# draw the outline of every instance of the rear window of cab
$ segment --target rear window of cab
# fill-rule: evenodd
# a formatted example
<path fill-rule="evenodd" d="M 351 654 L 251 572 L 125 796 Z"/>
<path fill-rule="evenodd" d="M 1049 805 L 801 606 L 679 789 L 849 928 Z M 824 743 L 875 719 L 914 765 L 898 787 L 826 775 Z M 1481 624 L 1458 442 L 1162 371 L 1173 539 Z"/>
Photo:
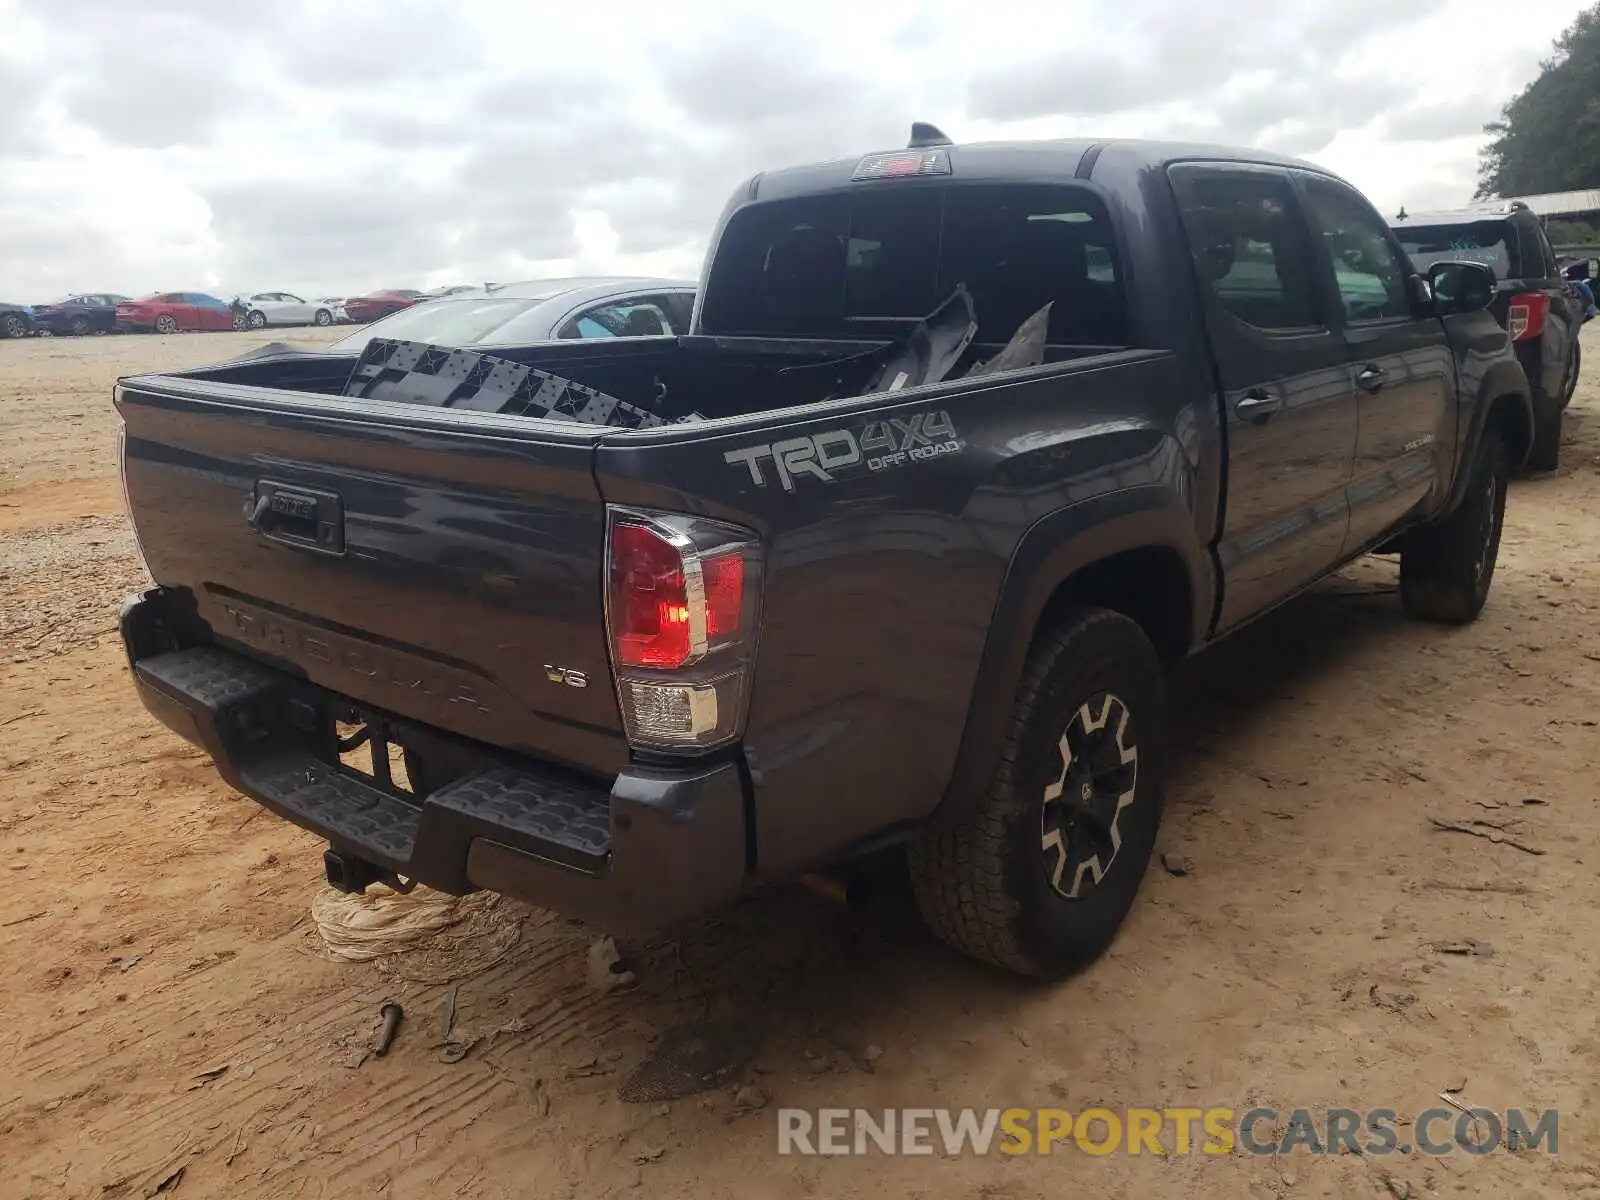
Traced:
<path fill-rule="evenodd" d="M 1005 342 L 1042 304 L 1051 303 L 1050 343 L 1117 347 L 1128 342 L 1123 292 L 1111 224 L 1101 200 L 1089 189 L 1068 185 L 888 184 L 841 192 L 753 203 L 732 214 L 717 245 L 702 307 L 701 332 L 714 335 L 870 338 L 896 335 L 932 311 L 962 283 L 972 293 L 981 342 Z"/>

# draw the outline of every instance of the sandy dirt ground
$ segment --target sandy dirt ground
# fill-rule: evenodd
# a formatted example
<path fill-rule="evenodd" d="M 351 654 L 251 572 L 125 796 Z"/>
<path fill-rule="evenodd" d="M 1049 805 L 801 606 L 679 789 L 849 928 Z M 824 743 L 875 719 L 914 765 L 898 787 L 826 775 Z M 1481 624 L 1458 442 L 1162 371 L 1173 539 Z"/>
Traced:
<path fill-rule="evenodd" d="M 205 759 L 145 715 L 128 684 L 113 627 L 116 601 L 142 581 L 119 495 L 110 390 L 117 375 L 229 358 L 270 335 L 234 334 L 0 342 L 0 1159 L 5 1197 L 296 1196 L 1099 1197 L 1600 1197 L 1600 1028 L 1595 921 L 1600 830 L 1600 392 L 1592 373 L 1571 410 L 1561 472 L 1515 483 L 1495 589 L 1481 622 L 1458 631 L 1411 623 L 1398 610 L 1392 561 L 1365 562 L 1189 666 L 1176 679 L 1179 755 L 1163 847 L 1193 861 L 1186 876 L 1153 867 L 1133 916 L 1108 957 L 1063 986 L 1027 985 L 969 964 L 931 941 L 893 898 L 848 918 L 804 890 L 767 898 L 639 953 L 637 990 L 600 997 L 587 987 L 585 931 L 548 915 L 490 902 L 425 951 L 364 965 L 330 960 L 309 914 L 322 885 L 319 843 L 222 787 Z M 1560 1155 L 1499 1150 L 1485 1157 L 1092 1157 L 1066 1145 L 1049 1157 L 778 1157 L 775 1108 L 914 1106 L 1394 1108 L 1407 1121 L 1461 1084 L 1471 1105 L 1561 1109 Z M 617 1100 L 617 1084 L 668 1028 L 709 1015 L 762 1031 L 761 1049 L 740 1076 L 706 1095 L 655 1106 Z M 459 1063 L 440 1060 L 435 1012 L 454 985 L 458 1036 L 482 1038 Z M 409 1014 L 392 1054 L 356 1064 L 391 998 Z M 1429 818 L 1481 823 L 1528 848 L 1437 829 Z"/>

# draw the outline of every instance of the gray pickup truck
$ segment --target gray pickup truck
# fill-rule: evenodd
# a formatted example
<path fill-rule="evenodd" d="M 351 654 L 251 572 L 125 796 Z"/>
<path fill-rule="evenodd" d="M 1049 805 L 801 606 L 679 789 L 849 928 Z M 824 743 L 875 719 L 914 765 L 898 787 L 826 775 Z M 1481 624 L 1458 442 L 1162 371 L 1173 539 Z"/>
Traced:
<path fill-rule="evenodd" d="M 1480 265 L 1439 262 L 1421 279 L 1369 202 L 1335 175 L 1294 159 L 1209 147 L 1090 140 L 958 146 L 920 126 L 909 148 L 758 175 L 737 188 L 715 231 L 687 336 L 449 350 L 383 340 L 347 355 L 281 349 L 211 368 L 120 381 L 127 507 L 156 588 L 124 606 L 122 630 L 139 695 L 158 718 L 208 751 L 231 786 L 327 840 L 327 877 L 339 887 L 412 880 L 452 892 L 492 888 L 624 933 L 660 928 L 728 904 L 755 887 L 902 846 L 925 919 L 952 946 L 1019 973 L 1060 976 L 1102 951 L 1131 907 L 1154 846 L 1163 801 L 1165 665 L 1203 648 L 1370 550 L 1398 551 L 1403 606 L 1431 621 L 1470 622 L 1483 607 L 1495 566 L 1508 478 L 1531 444 L 1530 386 L 1488 304 L 1494 280 Z"/>

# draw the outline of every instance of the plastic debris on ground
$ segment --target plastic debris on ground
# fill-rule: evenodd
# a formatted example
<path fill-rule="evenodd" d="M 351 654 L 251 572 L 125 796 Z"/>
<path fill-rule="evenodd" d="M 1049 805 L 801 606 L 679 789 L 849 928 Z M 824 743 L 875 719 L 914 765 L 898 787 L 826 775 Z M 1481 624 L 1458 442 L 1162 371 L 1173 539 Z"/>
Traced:
<path fill-rule="evenodd" d="M 636 975 L 623 960 L 613 938 L 603 936 L 592 943 L 587 956 L 588 981 L 591 987 L 602 994 L 631 987 L 637 982 Z"/>
<path fill-rule="evenodd" d="M 405 895 L 381 885 L 373 885 L 360 894 L 347 894 L 328 888 L 318 893 L 312 904 L 312 914 L 317 930 L 332 956 L 345 961 L 368 961 L 414 949 L 461 918 L 459 898 L 418 886 Z"/>

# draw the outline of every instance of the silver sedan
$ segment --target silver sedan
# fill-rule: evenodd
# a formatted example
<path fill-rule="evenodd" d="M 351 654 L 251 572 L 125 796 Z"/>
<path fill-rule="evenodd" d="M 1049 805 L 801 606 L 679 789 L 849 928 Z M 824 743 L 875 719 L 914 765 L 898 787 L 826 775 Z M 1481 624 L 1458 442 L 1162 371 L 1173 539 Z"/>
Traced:
<path fill-rule="evenodd" d="M 309 301 L 294 294 L 283 292 L 265 292 L 237 298 L 234 303 L 236 312 L 242 313 L 242 324 L 251 330 L 271 326 L 313 325 L 326 326 L 336 322 L 334 307 L 325 301 Z"/>
<path fill-rule="evenodd" d="M 557 340 L 675 335 L 687 332 L 696 286 L 687 281 L 637 277 L 588 277 L 529 281 L 467 291 L 419 303 L 377 321 L 327 347 L 330 352 L 359 353 L 372 338 L 395 338 L 452 347 L 471 345 L 512 345 Z"/>

